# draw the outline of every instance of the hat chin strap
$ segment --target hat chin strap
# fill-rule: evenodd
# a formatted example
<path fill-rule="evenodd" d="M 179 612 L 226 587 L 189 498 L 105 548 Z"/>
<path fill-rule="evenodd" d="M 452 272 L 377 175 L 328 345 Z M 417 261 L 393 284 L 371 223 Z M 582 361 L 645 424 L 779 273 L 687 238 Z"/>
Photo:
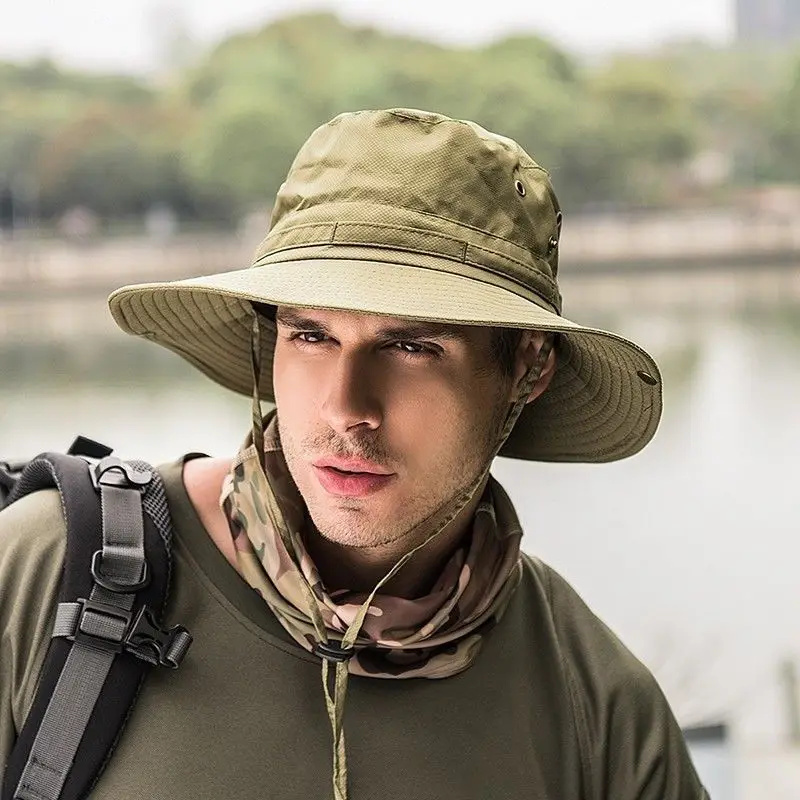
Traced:
<path fill-rule="evenodd" d="M 250 361 L 253 386 L 252 405 L 252 438 L 262 470 L 265 468 L 264 440 L 264 431 L 263 416 L 259 391 L 261 376 L 261 336 L 260 317 L 257 311 L 253 307 L 253 316 L 251 328 L 250 349 Z"/>
<path fill-rule="evenodd" d="M 475 493 L 485 482 L 493 461 L 506 441 L 544 369 L 554 344 L 554 335 L 548 333 L 535 361 L 522 380 L 516 400 L 507 415 L 501 432 L 484 469 L 468 487 L 459 491 L 439 512 L 442 516 L 434 532 L 420 544 L 402 556 L 373 589 L 358 610 L 352 622 L 342 637 L 339 647 L 342 652 L 353 648 L 375 595 L 420 550 L 440 535 L 472 499 Z M 331 662 L 326 658 L 322 658 L 322 682 L 333 739 L 333 780 L 334 800 L 347 800 L 347 766 L 343 716 L 349 674 L 346 660 L 337 660 L 331 686 Z M 254 310 L 251 334 L 251 362 L 253 385 L 252 419 L 253 423 L 252 438 L 262 469 L 264 468 L 264 427 L 259 392 L 261 373 L 261 336 L 259 315 Z M 316 602 L 310 596 L 308 604 L 314 627 L 322 641 L 317 644 L 329 644 L 327 631 Z"/>

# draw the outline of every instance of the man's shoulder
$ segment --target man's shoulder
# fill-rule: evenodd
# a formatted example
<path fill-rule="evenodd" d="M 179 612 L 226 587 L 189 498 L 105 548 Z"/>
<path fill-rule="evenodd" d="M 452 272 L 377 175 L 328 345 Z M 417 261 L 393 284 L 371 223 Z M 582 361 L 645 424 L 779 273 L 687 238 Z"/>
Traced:
<path fill-rule="evenodd" d="M 55 608 L 57 590 L 61 575 L 66 541 L 66 528 L 58 490 L 45 489 L 27 495 L 0 511 L 0 766 L 4 762 L 32 700 L 35 685 L 46 651 Z"/>
<path fill-rule="evenodd" d="M 66 525 L 59 493 L 56 489 L 42 489 L 26 495 L 0 511 L 0 584 L 3 590 L 0 594 L 0 620 L 5 634 L 9 636 L 11 631 L 29 627 L 31 620 L 46 621 L 48 615 L 45 606 L 53 601 L 61 574 L 66 546 Z"/>
<path fill-rule="evenodd" d="M 656 679 L 648 667 L 633 654 L 607 624 L 592 611 L 569 582 L 554 569 L 535 557 L 525 555 L 523 562 L 529 580 L 535 581 L 542 587 L 540 596 L 545 597 L 548 618 L 575 707 L 586 729 L 598 736 L 613 717 L 644 720 L 671 719 L 669 706 Z"/>
<path fill-rule="evenodd" d="M 553 569 L 534 557 L 524 556 L 523 567 L 527 584 L 538 589 L 534 595 L 546 608 L 546 620 L 560 657 L 570 697 L 576 731 L 585 757 L 588 782 L 598 796 L 656 798 L 667 800 L 709 798 L 695 772 L 679 726 L 659 685 L 651 672 L 586 604 L 568 582 Z"/>
<path fill-rule="evenodd" d="M 59 492 L 55 488 L 36 491 L 25 496 L 0 511 L 0 573 L 7 568 L 9 559 L 16 559 L 26 554 L 31 556 L 37 553 L 63 557 L 66 528 Z"/>
<path fill-rule="evenodd" d="M 563 664 L 575 683 L 585 690 L 602 685 L 607 692 L 613 692 L 623 686 L 629 692 L 633 687 L 650 694 L 657 686 L 650 671 L 625 645 L 607 624 L 590 608 L 571 584 L 552 567 L 534 556 L 524 554 L 523 559 L 523 571 L 528 582 L 537 585 L 540 601 L 545 603 L 547 618 Z"/>

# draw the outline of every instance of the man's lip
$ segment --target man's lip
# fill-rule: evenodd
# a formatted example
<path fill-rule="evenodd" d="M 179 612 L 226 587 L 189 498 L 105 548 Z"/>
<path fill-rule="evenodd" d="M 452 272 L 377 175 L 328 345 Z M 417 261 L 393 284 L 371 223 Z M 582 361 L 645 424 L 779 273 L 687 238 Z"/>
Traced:
<path fill-rule="evenodd" d="M 347 473 L 353 473 L 370 474 L 387 476 L 393 474 L 392 471 L 378 464 L 362 459 L 352 458 L 346 459 L 334 457 L 325 457 L 312 462 L 314 467 L 321 468 L 332 468 Z"/>
<path fill-rule="evenodd" d="M 328 466 L 315 466 L 314 470 L 320 484 L 325 491 L 332 495 L 340 497 L 362 498 L 374 494 L 390 484 L 395 478 L 394 474 L 367 472 L 356 472 L 342 471 L 337 468 Z"/>

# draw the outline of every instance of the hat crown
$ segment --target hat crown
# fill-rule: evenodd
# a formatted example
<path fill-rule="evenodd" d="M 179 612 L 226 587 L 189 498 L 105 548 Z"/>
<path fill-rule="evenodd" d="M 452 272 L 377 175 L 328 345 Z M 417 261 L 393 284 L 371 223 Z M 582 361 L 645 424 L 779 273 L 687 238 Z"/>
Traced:
<path fill-rule="evenodd" d="M 275 201 L 269 234 L 256 253 L 256 260 L 286 247 L 351 244 L 434 253 L 448 258 L 470 260 L 533 288 L 549 304 L 560 311 L 560 297 L 556 284 L 561 213 L 547 173 L 514 141 L 491 132 L 474 123 L 410 108 L 344 113 L 314 131 L 298 153 Z"/>

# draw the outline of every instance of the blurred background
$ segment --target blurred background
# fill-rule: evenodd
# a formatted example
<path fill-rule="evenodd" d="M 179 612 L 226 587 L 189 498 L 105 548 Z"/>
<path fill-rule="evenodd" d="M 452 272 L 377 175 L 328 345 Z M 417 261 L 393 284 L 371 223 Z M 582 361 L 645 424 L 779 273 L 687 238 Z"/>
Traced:
<path fill-rule="evenodd" d="M 4 10 L 0 37 L 0 454 L 13 457 L 67 447 L 76 432 L 109 442 L 122 454 L 161 462 L 195 449 L 222 456 L 238 446 L 249 423 L 248 401 L 217 388 L 172 354 L 117 333 L 104 306 L 108 291 L 127 282 L 168 279 L 243 266 L 266 230 L 273 196 L 296 150 L 313 128 L 343 110 L 407 105 L 471 119 L 516 139 L 550 171 L 565 213 L 560 275 L 567 316 L 632 336 L 657 356 L 665 375 L 665 414 L 657 440 L 638 457 L 612 465 L 534 465 L 498 460 L 496 474 L 514 497 L 527 529 L 523 547 L 554 565 L 656 674 L 685 728 L 695 757 L 715 800 L 800 798 L 799 564 L 800 498 L 796 461 L 800 435 L 800 0 L 684 0 L 643 5 L 629 0 L 564 0 L 546 5 L 496 0 L 478 14 L 454 13 L 450 3 L 291 2 L 234 0 L 218 3 L 74 0 L 61 4 L 30 0 Z"/>

